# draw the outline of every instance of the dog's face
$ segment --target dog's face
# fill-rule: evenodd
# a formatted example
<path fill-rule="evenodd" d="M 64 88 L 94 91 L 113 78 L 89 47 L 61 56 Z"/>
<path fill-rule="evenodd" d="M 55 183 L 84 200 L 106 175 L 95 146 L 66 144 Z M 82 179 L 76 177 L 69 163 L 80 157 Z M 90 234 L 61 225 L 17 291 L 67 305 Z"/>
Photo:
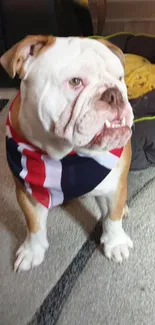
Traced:
<path fill-rule="evenodd" d="M 22 79 L 21 89 L 23 100 L 28 96 L 29 104 L 29 110 L 31 110 L 31 102 L 35 107 L 36 113 L 45 131 L 52 134 L 56 137 L 64 139 L 74 148 L 85 148 L 91 150 L 109 150 L 115 148 L 124 146 L 127 142 L 131 135 L 131 128 L 133 121 L 133 115 L 132 110 L 127 98 L 127 91 L 124 80 L 123 54 L 119 49 L 108 42 L 103 40 L 100 41 L 92 39 L 68 37 L 70 38 L 57 38 L 42 36 L 29 36 L 16 45 L 2 56 L 1 63 L 13 78 L 17 73 Z M 31 116 L 31 112 L 26 112 L 26 114 Z"/>

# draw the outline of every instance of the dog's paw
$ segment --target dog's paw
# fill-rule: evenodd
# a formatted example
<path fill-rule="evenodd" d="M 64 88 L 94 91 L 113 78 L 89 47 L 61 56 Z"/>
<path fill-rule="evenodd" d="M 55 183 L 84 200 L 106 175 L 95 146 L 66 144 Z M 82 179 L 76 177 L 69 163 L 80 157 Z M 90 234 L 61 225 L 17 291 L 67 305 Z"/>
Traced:
<path fill-rule="evenodd" d="M 30 270 L 30 269 L 35 267 L 42 263 L 44 259 L 45 252 L 48 247 L 48 242 L 46 241 L 45 240 L 44 245 L 41 245 L 40 242 L 33 239 L 33 241 L 31 238 L 27 237 L 25 241 L 20 247 L 16 253 L 17 258 L 16 259 L 14 266 L 14 271 L 17 272 Z"/>
<path fill-rule="evenodd" d="M 122 263 L 123 259 L 128 259 L 129 255 L 129 248 L 133 248 L 133 243 L 129 236 L 127 235 L 123 229 L 121 224 L 120 221 L 114 221 L 108 220 L 108 228 L 106 224 L 103 234 L 101 238 L 101 243 L 105 244 L 104 245 L 104 253 L 107 258 L 116 262 L 121 263 Z"/>

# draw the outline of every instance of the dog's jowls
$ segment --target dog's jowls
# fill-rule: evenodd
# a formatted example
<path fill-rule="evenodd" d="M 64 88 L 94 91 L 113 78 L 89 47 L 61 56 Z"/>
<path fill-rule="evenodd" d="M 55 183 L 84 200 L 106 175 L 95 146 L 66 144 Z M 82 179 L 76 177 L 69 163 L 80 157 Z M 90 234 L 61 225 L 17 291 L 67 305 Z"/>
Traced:
<path fill-rule="evenodd" d="M 17 74 L 21 79 L 20 95 L 15 100 L 10 111 L 9 138 L 15 132 L 18 145 L 21 139 L 26 143 L 28 150 L 42 152 L 47 159 L 58 164 L 73 151 L 80 157 L 93 159 L 100 166 L 104 164 L 107 174 L 94 188 L 90 187 L 89 195 L 96 196 L 102 215 L 106 216 L 103 227 L 103 234 L 101 240 L 104 244 L 104 251 L 106 256 L 119 262 L 124 258 L 129 258 L 129 247 L 132 247 L 132 241 L 124 231 L 122 227 L 122 218 L 127 211 L 126 201 L 127 191 L 126 185 L 131 156 L 131 148 L 130 144 L 131 128 L 133 121 L 133 113 L 127 97 L 127 92 L 124 80 L 124 61 L 123 54 L 117 47 L 106 41 L 82 38 L 55 38 L 51 36 L 41 36 L 29 36 L 14 46 L 1 57 L 1 64 L 12 78 Z M 14 172 L 14 178 L 16 186 L 16 193 L 19 204 L 26 217 L 28 229 L 28 234 L 25 241 L 18 250 L 15 265 L 15 270 L 26 270 L 38 265 L 43 261 L 45 252 L 48 246 L 46 234 L 46 220 L 48 213 L 48 208 L 34 197 L 32 189 L 26 182 L 20 182 Z M 116 155 L 113 150 L 122 147 L 119 161 L 112 156 L 112 163 L 108 164 L 109 155 Z M 96 175 L 99 172 L 95 170 Z"/>

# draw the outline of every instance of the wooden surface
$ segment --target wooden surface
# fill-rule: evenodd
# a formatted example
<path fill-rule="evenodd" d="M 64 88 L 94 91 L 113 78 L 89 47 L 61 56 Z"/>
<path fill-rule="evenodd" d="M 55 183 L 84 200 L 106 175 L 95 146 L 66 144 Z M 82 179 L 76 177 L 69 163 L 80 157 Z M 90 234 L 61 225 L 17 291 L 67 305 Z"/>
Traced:
<path fill-rule="evenodd" d="M 155 21 L 145 22 L 139 22 L 133 21 L 135 22 L 106 22 L 103 30 L 102 35 L 106 35 L 113 34 L 120 32 L 124 32 L 141 33 L 150 34 L 155 35 Z"/>
<path fill-rule="evenodd" d="M 105 35 L 111 34 L 123 31 L 125 32 L 142 33 L 155 34 L 155 0 L 107 0 L 107 12 L 105 25 L 102 34 Z"/>
<path fill-rule="evenodd" d="M 106 0 L 88 0 L 89 9 L 91 14 L 92 20 L 93 22 L 94 34 L 99 35 L 100 35 L 104 32 L 103 31 L 106 15 Z"/>

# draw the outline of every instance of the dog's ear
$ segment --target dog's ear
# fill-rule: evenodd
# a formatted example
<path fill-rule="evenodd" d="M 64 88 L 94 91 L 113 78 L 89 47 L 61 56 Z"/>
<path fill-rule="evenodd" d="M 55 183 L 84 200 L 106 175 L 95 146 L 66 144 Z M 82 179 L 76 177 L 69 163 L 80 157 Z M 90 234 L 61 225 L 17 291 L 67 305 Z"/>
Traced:
<path fill-rule="evenodd" d="M 96 40 L 98 40 L 98 41 L 106 46 L 118 57 L 122 64 L 124 68 L 125 66 L 125 60 L 124 55 L 121 49 L 115 45 L 105 39 L 100 38 Z"/>
<path fill-rule="evenodd" d="M 55 38 L 51 36 L 33 35 L 32 36 L 28 36 L 18 43 L 14 45 L 14 46 L 5 53 L 4 53 L 0 59 L 0 62 L 3 67 L 10 76 L 12 78 L 14 78 L 17 73 L 21 79 L 25 76 L 24 66 L 27 61 L 28 63 L 28 59 L 33 57 L 34 58 L 40 54 L 44 50 L 54 43 L 55 39 Z"/>

